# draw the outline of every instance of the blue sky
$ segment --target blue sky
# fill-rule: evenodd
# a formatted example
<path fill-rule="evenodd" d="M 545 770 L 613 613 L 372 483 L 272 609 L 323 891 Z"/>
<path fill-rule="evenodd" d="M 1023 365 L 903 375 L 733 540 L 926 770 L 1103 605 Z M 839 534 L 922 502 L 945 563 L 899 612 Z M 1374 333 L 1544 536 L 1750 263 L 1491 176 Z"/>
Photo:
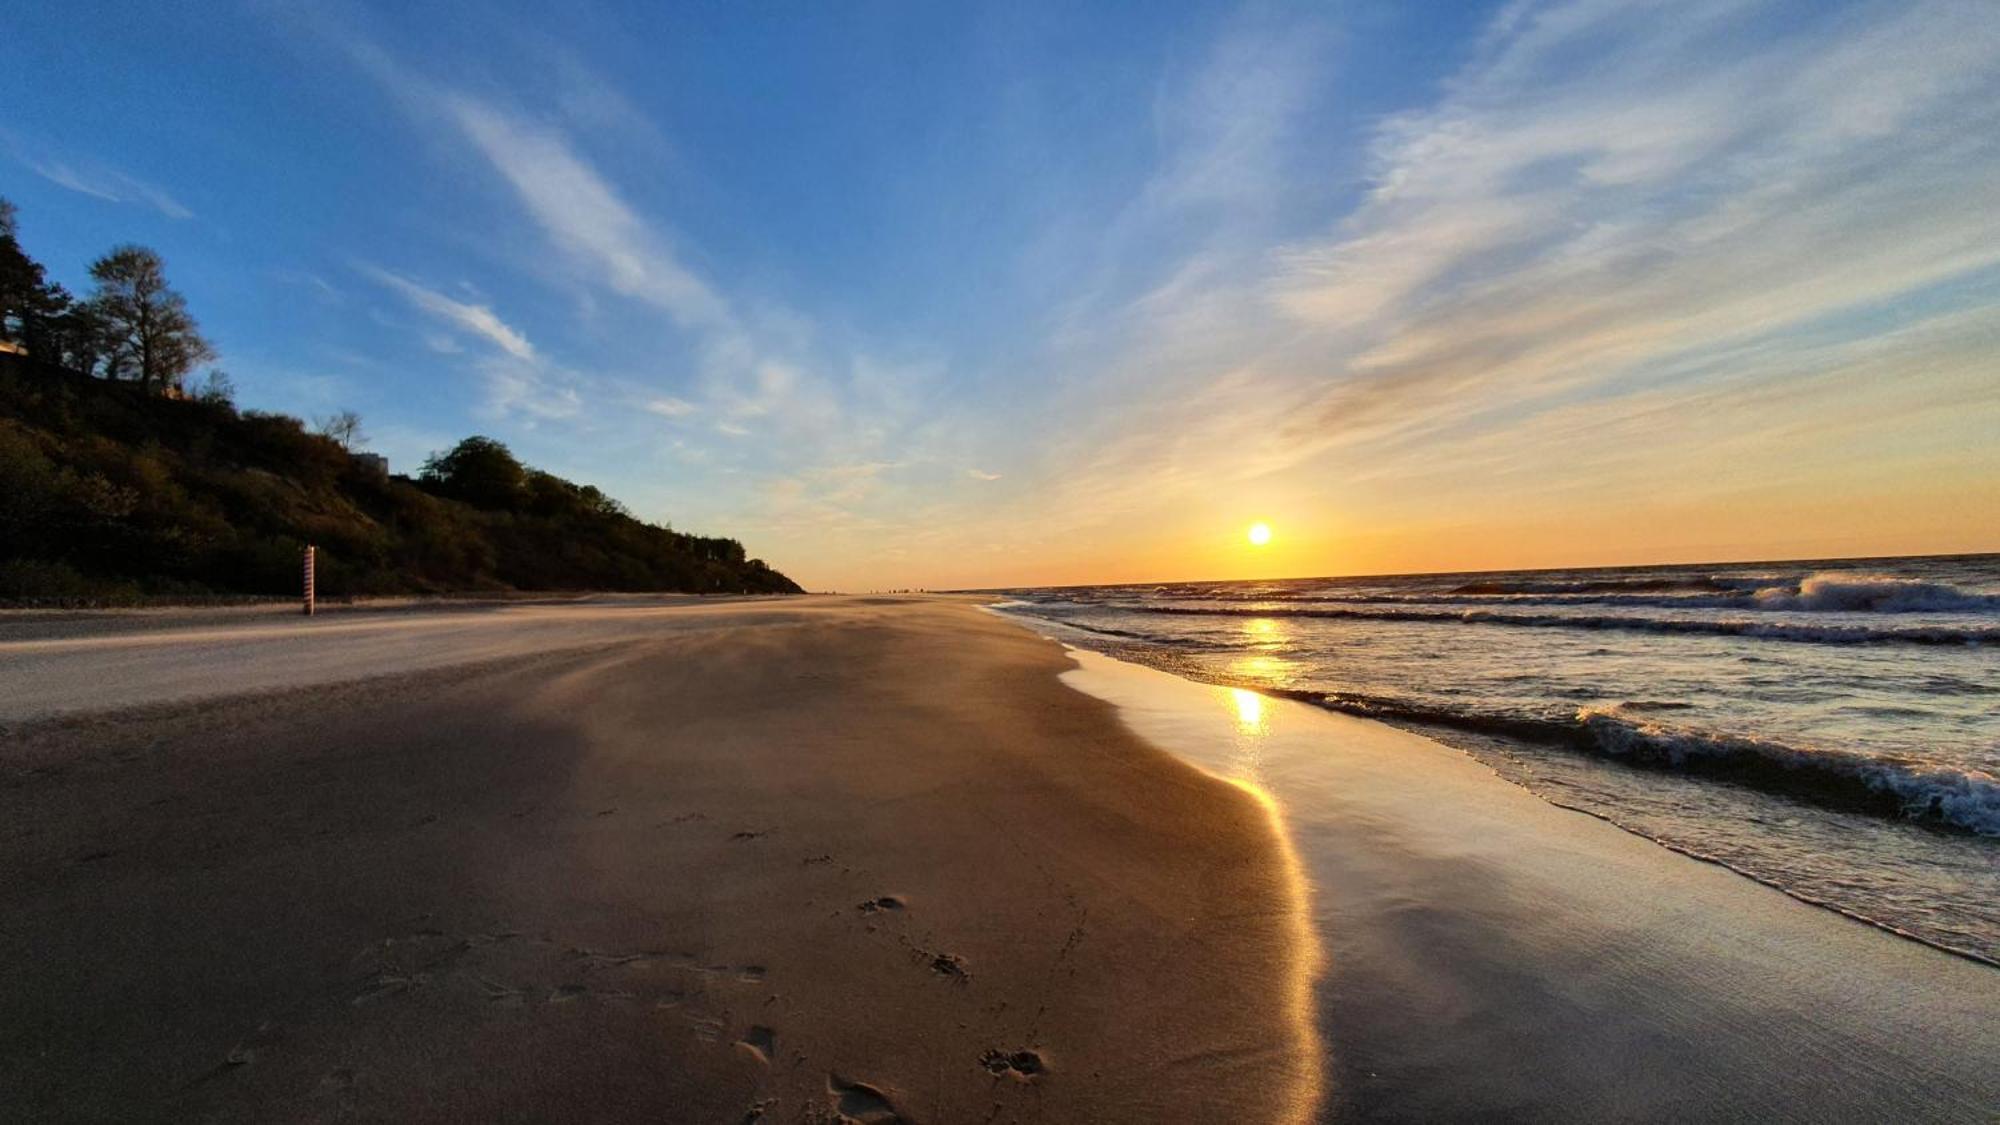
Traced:
<path fill-rule="evenodd" d="M 118 241 L 154 245 L 220 349 L 244 405 L 311 415 L 351 407 L 400 470 L 473 431 L 685 529 L 731 535 L 810 585 L 845 589 L 2000 548 L 2000 34 L 1988 3 L 1578 3 L 1233 5 L 63 4 L 9 13 L 10 67 L 0 75 L 0 193 L 19 203 L 26 246 L 78 290 L 89 259 Z M 1271 549 L 1248 551 L 1240 529 L 1257 518 L 1279 530 Z"/>

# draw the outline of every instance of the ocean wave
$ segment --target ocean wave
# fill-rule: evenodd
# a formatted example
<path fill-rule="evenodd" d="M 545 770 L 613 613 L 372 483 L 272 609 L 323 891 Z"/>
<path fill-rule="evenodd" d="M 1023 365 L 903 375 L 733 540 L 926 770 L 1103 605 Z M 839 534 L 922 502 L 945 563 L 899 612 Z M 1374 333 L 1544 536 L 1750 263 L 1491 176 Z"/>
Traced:
<path fill-rule="evenodd" d="M 2000 614 L 2000 594 L 1954 586 L 1949 583 L 1854 572 L 1826 571 L 1791 580 L 1770 575 L 1670 577 L 1591 581 L 1503 580 L 1459 584 L 1446 589 L 1349 589 L 1323 584 L 1208 584 L 1150 588 L 1104 588 L 1076 598 L 1087 605 L 1150 597 L 1164 600 L 1322 605 L 1588 606 L 1868 614 Z"/>
<path fill-rule="evenodd" d="M 1176 616 L 1246 618 L 1266 617 L 1452 624 L 1477 624 L 1513 627 L 1635 631 L 1670 634 L 1742 637 L 1825 644 L 1903 644 L 1941 646 L 1972 646 L 2000 642 L 2000 626 L 1877 626 L 1733 619 L 1644 617 L 1609 614 L 1516 613 L 1487 609 L 1425 611 L 1420 609 L 1367 609 L 1293 605 L 1270 607 L 1129 604 L 1112 607 L 1131 612 Z"/>
<path fill-rule="evenodd" d="M 1680 592 L 1724 592 L 1754 590 L 1773 580 L 1771 576 L 1658 575 L 1624 578 L 1554 579 L 1490 579 L 1464 583 L 1445 590 L 1446 594 L 1491 596 L 1518 595 L 1587 595 Z"/>
<path fill-rule="evenodd" d="M 1832 808 L 1914 820 L 1991 837 L 2000 837 L 2000 780 L 1979 770 L 1963 770 L 1846 750 L 1796 747 L 1770 740 L 1680 728 L 1619 713 L 1627 708 L 1582 708 L 1569 719 L 1487 714 L 1440 708 L 1404 700 L 1345 693 L 1259 689 L 1359 717 L 1433 725 L 1550 744 L 1639 766 L 1729 781 L 1766 792 Z"/>
<path fill-rule="evenodd" d="M 1758 589 L 1751 597 L 1758 608 L 1773 610 L 1867 613 L 1960 613 L 1979 614 L 2000 612 L 2000 594 L 1964 590 L 1945 583 L 1880 575 L 1831 572 L 1811 575 L 1794 586 L 1775 586 Z"/>
<path fill-rule="evenodd" d="M 1201 643 L 1191 638 L 1164 636 L 1075 621 L 1061 616 L 1050 616 L 1039 614 L 1023 614 L 1065 628 L 1109 638 L 1141 642 L 1151 646 L 1192 647 Z"/>
<path fill-rule="evenodd" d="M 1577 721 L 1589 734 L 1592 745 L 1607 756 L 1732 775 L 1734 779 L 1794 795 L 1833 797 L 1840 803 L 1893 805 L 1898 814 L 1907 818 L 1938 821 L 1987 836 L 2000 836 L 2000 780 L 1980 771 L 1966 771 L 1836 749 L 1804 749 L 1762 739 L 1721 736 L 1625 718 L 1610 711 L 1585 708 L 1577 712 Z"/>

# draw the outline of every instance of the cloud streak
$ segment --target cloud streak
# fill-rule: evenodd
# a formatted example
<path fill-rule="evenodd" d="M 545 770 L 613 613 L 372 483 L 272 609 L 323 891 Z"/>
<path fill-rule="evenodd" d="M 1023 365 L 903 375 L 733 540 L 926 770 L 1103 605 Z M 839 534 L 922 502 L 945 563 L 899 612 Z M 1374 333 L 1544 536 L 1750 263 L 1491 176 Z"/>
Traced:
<path fill-rule="evenodd" d="M 167 191 L 99 161 L 75 161 L 53 158 L 22 157 L 24 163 L 39 176 L 65 189 L 112 203 L 133 203 L 149 207 L 173 220 L 188 220 L 195 214 Z"/>
<path fill-rule="evenodd" d="M 358 271 L 404 297 L 416 308 L 444 322 L 484 339 L 510 356 L 522 360 L 536 359 L 535 350 L 525 335 L 509 325 L 488 307 L 457 300 L 382 268 L 365 264 L 356 264 Z"/>
<path fill-rule="evenodd" d="M 521 202 L 557 245 L 603 277 L 614 291 L 664 310 L 682 324 L 714 329 L 732 327 L 733 317 L 727 304 L 708 284 L 684 266 L 653 228 L 643 222 L 597 170 L 581 158 L 559 131 L 522 122 L 466 95 L 446 94 L 442 101 L 451 119 L 516 192 Z"/>
<path fill-rule="evenodd" d="M 1391 121 L 1378 137 L 1373 191 L 1333 239 L 1287 248 L 1269 292 L 1287 320 L 1330 351 L 1340 374 L 1293 433 L 1303 445 L 1390 430 L 1412 438 L 1471 412 L 1560 404 L 1564 396 L 1656 384 L 1659 364 L 1892 302 L 1939 282 L 2000 263 L 2000 38 L 1981 30 L 1980 5 L 1945 2 L 1867 8 L 1770 45 L 1727 52 L 1732 44 L 1764 43 L 1746 26 L 1762 14 L 1741 4 L 1523 6 L 1490 38 L 1486 58 L 1456 79 L 1441 105 Z M 1574 60 L 1587 49 L 1600 61 L 1577 75 Z"/>

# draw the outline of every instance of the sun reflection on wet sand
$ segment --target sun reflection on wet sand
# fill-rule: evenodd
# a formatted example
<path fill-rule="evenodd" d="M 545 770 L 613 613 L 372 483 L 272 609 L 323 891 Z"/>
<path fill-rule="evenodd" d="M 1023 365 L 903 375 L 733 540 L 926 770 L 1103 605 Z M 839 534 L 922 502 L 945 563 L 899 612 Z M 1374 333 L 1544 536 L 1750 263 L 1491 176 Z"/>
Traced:
<path fill-rule="evenodd" d="M 1256 692 L 1244 689 L 1228 689 L 1233 696 L 1240 732 L 1255 735 L 1263 733 L 1263 696 Z"/>
<path fill-rule="evenodd" d="M 1286 1120 L 1302 1125 L 1314 1119 L 1325 1095 L 1324 1051 L 1315 1017 L 1314 988 L 1321 971 L 1323 954 L 1309 908 L 1309 882 L 1277 800 L 1261 786 L 1243 778 L 1223 778 L 1250 795 L 1265 812 L 1278 850 L 1290 909 L 1284 914 L 1290 944 L 1297 954 L 1286 987 L 1285 1016 L 1301 1046 L 1293 1070 L 1298 1084 L 1288 1099 Z"/>
<path fill-rule="evenodd" d="M 1282 923 L 1290 953 L 1279 1009 L 1297 1047 L 1285 1068 L 1291 1083 L 1280 1120 L 1302 1125 L 1315 1119 L 1326 1093 L 1326 1054 L 1316 1017 L 1315 989 L 1324 962 L 1319 933 L 1312 918 L 1309 880 L 1278 800 L 1262 785 L 1262 758 L 1277 713 L 1273 700 L 1249 689 L 1198 686 L 1179 681 L 1154 679 L 1159 674 L 1125 665 L 1096 653 L 1072 648 L 1070 653 L 1080 666 L 1061 677 L 1087 693 L 1114 700 L 1129 720 L 1133 711 L 1206 722 L 1193 705 L 1204 696 L 1222 708 L 1234 737 L 1228 750 L 1204 761 L 1183 756 L 1190 765 L 1248 794 L 1264 812 L 1276 850 L 1282 893 L 1287 904 Z M 1268 658 L 1250 658 L 1275 666 L 1285 662 Z"/>

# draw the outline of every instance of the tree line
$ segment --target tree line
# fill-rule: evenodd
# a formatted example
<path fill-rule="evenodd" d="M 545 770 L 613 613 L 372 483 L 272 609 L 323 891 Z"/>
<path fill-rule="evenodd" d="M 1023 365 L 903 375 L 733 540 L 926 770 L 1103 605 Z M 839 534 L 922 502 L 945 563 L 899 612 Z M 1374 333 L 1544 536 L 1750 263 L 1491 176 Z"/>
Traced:
<path fill-rule="evenodd" d="M 477 435 L 431 457 L 415 478 L 388 476 L 350 451 L 361 439 L 359 418 L 348 410 L 319 421 L 313 433 L 297 417 L 237 408 L 219 370 L 191 394 L 186 377 L 215 354 L 151 250 L 121 246 L 92 265 L 94 290 L 80 300 L 53 282 L 17 243 L 14 208 L 0 199 L 0 599 L 46 605 L 297 592 L 299 550 L 309 542 L 319 548 L 319 587 L 325 595 L 488 590 L 591 590 L 792 593 L 800 587 L 728 538 L 691 535 L 640 520 L 604 492 L 522 464 L 502 442 Z"/>
<path fill-rule="evenodd" d="M 203 335 L 183 296 L 168 284 L 162 257 L 149 248 L 128 244 L 115 247 L 89 266 L 94 289 L 81 300 L 47 277 L 45 267 L 23 251 L 18 238 L 17 207 L 0 198 L 0 337 L 37 361 L 92 376 L 137 382 L 149 390 L 185 391 L 184 380 L 199 365 L 217 358 L 214 347 Z M 205 392 L 227 394 L 227 376 L 212 370 Z"/>

